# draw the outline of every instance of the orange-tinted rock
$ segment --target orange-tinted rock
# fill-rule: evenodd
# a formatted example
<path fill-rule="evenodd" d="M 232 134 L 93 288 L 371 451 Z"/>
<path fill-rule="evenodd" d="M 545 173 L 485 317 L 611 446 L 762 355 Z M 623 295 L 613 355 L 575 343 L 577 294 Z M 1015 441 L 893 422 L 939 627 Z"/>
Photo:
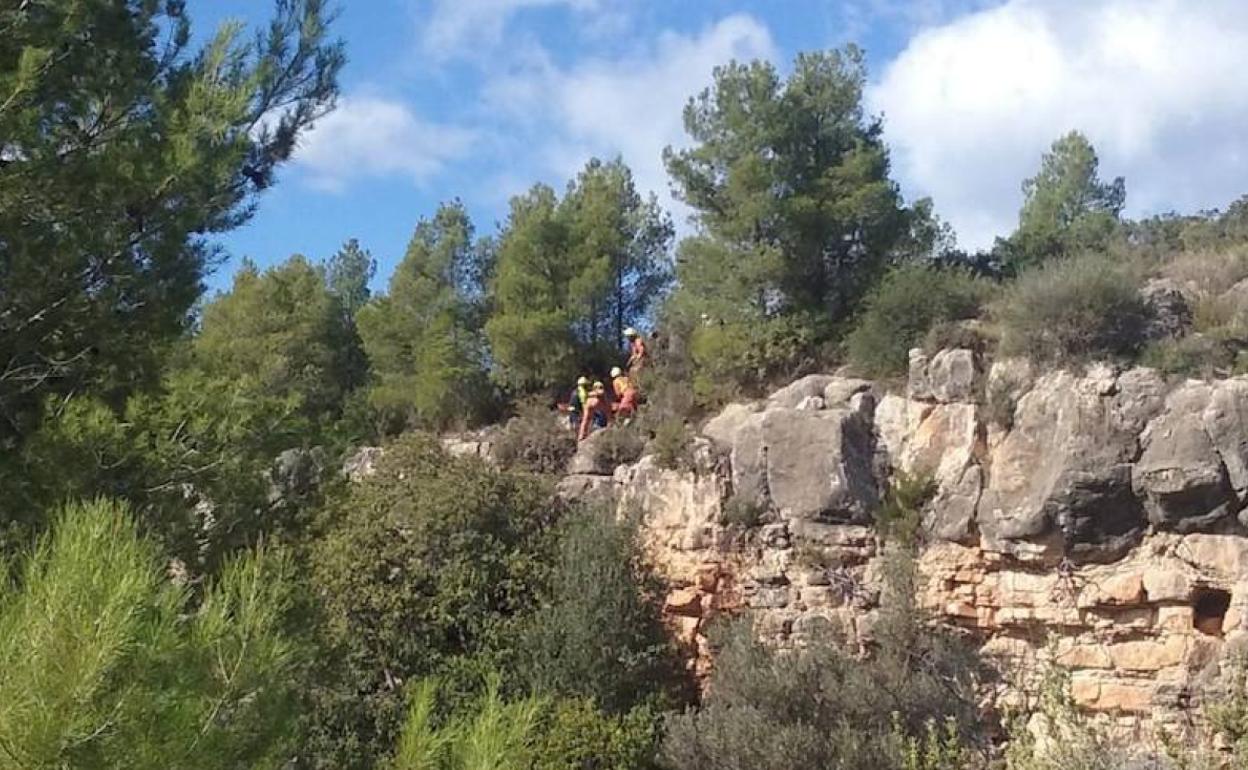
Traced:
<path fill-rule="evenodd" d="M 696 618 L 702 616 L 702 603 L 700 593 L 694 588 L 684 588 L 669 593 L 664 604 L 664 612 L 674 615 Z"/>
<path fill-rule="evenodd" d="M 1180 665 L 1183 661 L 1186 650 L 1186 638 L 1178 635 L 1170 635 L 1159 641 L 1147 640 L 1122 642 L 1108 646 L 1109 656 L 1116 668 L 1132 671 L 1147 672 L 1154 672 L 1168 667 Z"/>

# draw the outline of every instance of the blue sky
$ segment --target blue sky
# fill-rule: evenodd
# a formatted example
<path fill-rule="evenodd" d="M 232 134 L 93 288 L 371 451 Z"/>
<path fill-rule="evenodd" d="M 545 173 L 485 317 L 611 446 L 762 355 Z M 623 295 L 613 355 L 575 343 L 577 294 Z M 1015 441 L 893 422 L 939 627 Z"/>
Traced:
<path fill-rule="evenodd" d="M 1021 197 L 1018 186 L 1056 135 L 1076 127 L 1088 133 L 1102 154 L 1102 175 L 1127 177 L 1129 214 L 1221 206 L 1248 190 L 1248 89 L 1237 85 L 1248 68 L 1248 4 L 1239 0 L 967 0 L 757 0 L 351 0 L 343 2 L 335 32 L 346 41 L 348 58 L 340 107 L 311 133 L 249 224 L 221 240 L 231 258 L 209 281 L 212 288 L 225 288 L 243 255 L 268 266 L 296 252 L 323 259 L 348 238 L 358 238 L 379 260 L 377 287 L 383 287 L 417 220 L 446 199 L 461 198 L 484 233 L 505 216 L 507 198 L 539 180 L 560 187 L 589 157 L 623 155 L 643 188 L 653 189 L 680 219 L 685 213 L 670 199 L 659 156 L 663 146 L 683 142 L 679 113 L 685 100 L 709 82 L 712 67 L 731 58 L 769 58 L 785 69 L 797 52 L 857 42 L 867 50 L 871 68 L 870 109 L 884 115 L 896 176 L 908 198 L 931 195 L 966 247 L 980 247 L 1011 228 Z M 264 0 L 200 0 L 189 5 L 201 32 L 228 17 L 261 24 L 272 6 Z"/>

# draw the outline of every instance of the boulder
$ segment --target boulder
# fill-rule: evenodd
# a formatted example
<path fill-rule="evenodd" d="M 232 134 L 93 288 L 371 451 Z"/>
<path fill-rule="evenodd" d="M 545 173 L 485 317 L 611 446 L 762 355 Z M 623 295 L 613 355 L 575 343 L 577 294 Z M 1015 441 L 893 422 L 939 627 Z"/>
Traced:
<path fill-rule="evenodd" d="M 609 476 L 613 474 L 616 468 L 616 464 L 612 459 L 609 452 L 604 451 L 603 444 L 616 438 L 611 432 L 614 428 L 595 431 L 583 441 L 579 442 L 575 453 L 569 463 L 566 473 L 570 475 L 596 475 Z"/>
<path fill-rule="evenodd" d="M 753 417 L 738 433 L 732 451 L 732 472 L 735 492 L 757 503 L 763 503 L 776 510 L 783 519 L 853 522 L 867 522 L 878 501 L 878 490 L 873 467 L 874 438 L 871 426 L 859 413 L 846 409 L 803 411 L 792 409 L 771 409 Z"/>
<path fill-rule="evenodd" d="M 1192 310 L 1178 284 L 1170 279 L 1154 279 L 1147 282 L 1140 293 L 1147 311 L 1148 321 L 1145 328 L 1145 336 L 1150 339 L 1178 338 L 1191 328 L 1193 319 Z"/>
<path fill-rule="evenodd" d="M 1207 428 L 1205 414 L 1212 401 L 1215 387 L 1201 382 L 1189 382 L 1168 395 L 1164 412 L 1149 424 L 1142 437 L 1143 452 L 1135 468 L 1134 485 L 1153 524 L 1186 532 L 1202 529 L 1234 512 L 1236 499 L 1224 464 Z"/>
<path fill-rule="evenodd" d="M 1031 558 L 1070 555 L 1089 560 L 1108 560 L 1121 555 L 1142 533 L 1145 518 L 1131 487 L 1131 463 L 1139 453 L 1138 434 L 1161 408 L 1164 383 L 1154 371 L 1139 369 L 1118 376 L 1101 366 L 1080 377 L 1064 371 L 1047 373 L 1017 402 L 1012 429 L 990 455 L 991 474 L 980 501 L 976 519 L 989 549 Z M 1021 547 L 1029 542 L 1038 547 Z"/>
<path fill-rule="evenodd" d="M 318 446 L 310 449 L 294 448 L 283 451 L 276 458 L 269 472 L 269 484 L 268 499 L 271 504 L 287 501 L 296 501 L 304 498 L 316 490 L 321 481 L 326 461 L 324 450 Z"/>
<path fill-rule="evenodd" d="M 874 420 L 878 449 L 886 455 L 893 467 L 900 467 L 903 454 L 911 437 L 923 420 L 934 407 L 930 404 L 912 400 L 893 394 L 886 394 L 880 400 L 874 411 Z"/>
<path fill-rule="evenodd" d="M 733 445 L 737 433 L 753 414 L 757 414 L 760 410 L 759 404 L 751 403 L 734 403 L 728 405 L 717 415 L 709 420 L 702 428 L 702 433 L 712 441 L 714 445 L 722 449 L 730 449 Z"/>
<path fill-rule="evenodd" d="M 910 399 L 946 403 L 977 400 L 981 374 L 974 351 L 967 349 L 953 349 L 943 350 L 930 357 L 919 348 L 910 349 L 907 394 Z"/>
<path fill-rule="evenodd" d="M 931 400 L 931 388 L 928 379 L 928 371 L 929 357 L 922 348 L 911 348 L 908 353 L 907 389 L 906 394 L 907 398 L 915 400 Z"/>
<path fill-rule="evenodd" d="M 342 467 L 342 473 L 350 482 L 358 482 L 376 473 L 376 463 L 384 453 L 384 449 L 380 447 L 362 447 L 346 458 Z"/>
<path fill-rule="evenodd" d="M 942 403 L 977 401 L 981 375 L 974 351 L 967 349 L 951 349 L 941 351 L 934 356 L 928 366 L 927 381 L 931 396 L 935 400 Z"/>
<path fill-rule="evenodd" d="M 592 505 L 596 504 L 609 505 L 613 504 L 616 496 L 616 485 L 613 478 L 601 475 L 567 475 L 560 479 L 556 487 L 556 495 L 561 499 L 571 502 L 580 502 Z"/>
<path fill-rule="evenodd" d="M 935 540 L 970 544 L 974 540 L 976 513 L 983 486 L 983 473 L 979 465 L 968 465 L 954 478 L 947 479 L 938 486 L 935 494 L 924 509 L 923 526 L 929 537 Z"/>
<path fill-rule="evenodd" d="M 780 408 L 795 409 L 804 400 L 811 397 L 824 397 L 824 392 L 828 385 L 839 379 L 836 375 L 822 374 L 812 374 L 801 378 L 771 394 L 767 400 L 767 408 Z"/>
<path fill-rule="evenodd" d="M 851 399 L 862 394 L 872 391 L 873 385 L 870 381 L 856 378 L 836 377 L 825 386 L 822 396 L 827 408 L 834 408 L 850 405 Z"/>

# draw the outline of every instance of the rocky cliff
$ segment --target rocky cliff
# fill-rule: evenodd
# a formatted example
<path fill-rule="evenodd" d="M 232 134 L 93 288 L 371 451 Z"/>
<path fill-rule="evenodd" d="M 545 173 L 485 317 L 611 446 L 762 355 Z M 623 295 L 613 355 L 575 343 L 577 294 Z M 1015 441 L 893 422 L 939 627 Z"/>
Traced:
<path fill-rule="evenodd" d="M 914 350 L 904 394 L 871 382 L 830 375 L 810 375 L 758 402 L 730 406 L 706 424 L 695 446 L 693 470 L 664 470 L 652 456 L 611 471 L 588 463 L 561 483 L 564 495 L 602 497 L 641 517 L 647 548 L 672 587 L 664 609 L 701 670 L 711 663 L 705 632 L 709 619 L 726 612 L 752 615 L 759 634 L 784 645 L 832 631 L 869 641 L 878 603 L 879 563 L 873 521 L 887 487 L 902 474 L 930 479 L 935 489 L 922 513 L 926 540 L 919 557 L 922 603 L 943 621 L 966 630 L 987 655 L 1024 674 L 1040 659 L 1053 659 L 1072 670 L 1072 693 L 1078 703 L 1134 724 L 1143 718 L 1182 719 L 1201 692 L 1202 676 L 1248 634 L 1248 378 L 1168 383 L 1155 371 L 1094 365 L 1082 371 L 1036 372 L 1024 361 L 998 361 L 986 370 L 970 350 L 947 350 L 929 358 Z"/>

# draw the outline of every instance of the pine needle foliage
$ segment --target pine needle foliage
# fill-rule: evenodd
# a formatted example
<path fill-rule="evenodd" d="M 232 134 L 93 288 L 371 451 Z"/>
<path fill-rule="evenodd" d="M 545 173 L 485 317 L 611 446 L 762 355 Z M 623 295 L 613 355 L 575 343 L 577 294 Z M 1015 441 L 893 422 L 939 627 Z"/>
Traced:
<path fill-rule="evenodd" d="M 124 505 L 101 500 L 67 506 L 3 591 L 0 601 L 0 768 L 199 768 L 279 767 L 289 738 L 291 693 L 300 650 L 281 631 L 290 600 L 286 586 L 289 563 L 278 554 L 261 551 L 230 563 L 194 608 L 188 591 L 164 579 L 152 544 L 139 536 Z"/>

